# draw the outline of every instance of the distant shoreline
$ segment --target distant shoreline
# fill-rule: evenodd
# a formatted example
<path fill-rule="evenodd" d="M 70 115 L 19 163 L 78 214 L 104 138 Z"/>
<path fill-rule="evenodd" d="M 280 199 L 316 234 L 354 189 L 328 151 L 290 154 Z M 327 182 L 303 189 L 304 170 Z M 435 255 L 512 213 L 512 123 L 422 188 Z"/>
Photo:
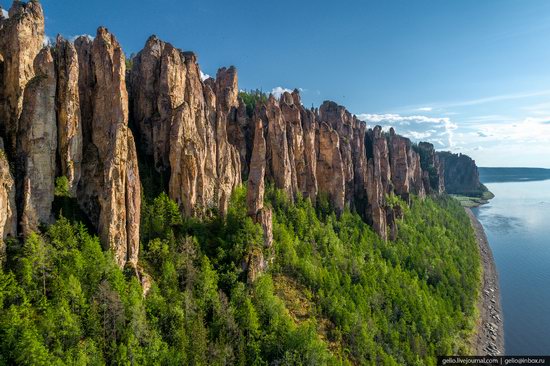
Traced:
<path fill-rule="evenodd" d="M 469 217 L 474 230 L 481 258 L 482 268 L 482 287 L 477 301 L 477 305 L 479 312 L 479 317 L 476 323 L 476 329 L 473 339 L 473 350 L 475 355 L 504 355 L 504 349 L 503 317 L 501 307 L 501 298 L 497 271 L 492 252 L 482 225 L 472 212 L 470 208 L 464 208 Z"/>

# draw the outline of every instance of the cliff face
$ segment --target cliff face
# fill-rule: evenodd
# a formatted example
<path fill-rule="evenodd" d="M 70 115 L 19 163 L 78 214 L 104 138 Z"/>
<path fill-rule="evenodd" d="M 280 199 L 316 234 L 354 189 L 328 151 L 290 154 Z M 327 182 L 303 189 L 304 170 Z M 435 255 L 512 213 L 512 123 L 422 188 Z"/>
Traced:
<path fill-rule="evenodd" d="M 338 214 L 348 208 L 356 211 L 384 238 L 395 238 L 401 211 L 387 199 L 394 194 L 409 202 L 412 195 L 422 198 L 429 194 L 462 193 L 480 188 L 476 165 L 469 157 L 435 152 L 433 145 L 426 143 L 416 145 L 391 129 L 387 134 L 378 126 L 370 129 L 342 106 L 326 100 L 318 109 L 304 109 L 298 90 L 258 102 L 253 110 L 239 98 L 237 70 L 233 67 L 219 69 L 215 78 L 203 80 L 195 53 L 182 51 L 152 35 L 133 61 L 131 70 L 126 70 L 124 53 L 115 37 L 104 28 L 99 28 L 95 38 L 79 37 L 73 43 L 58 37 L 54 48 L 43 47 L 44 19 L 39 2 L 33 1 L 26 4 L 14 1 L 9 18 L 0 20 L 0 135 L 7 143 L 7 154 L 0 154 L 0 236 L 17 235 L 16 216 L 20 234 L 26 235 L 53 220 L 52 207 L 56 177 L 66 176 L 69 190 L 98 232 L 104 247 L 112 250 L 119 265 L 136 264 L 138 259 L 141 193 L 138 156 L 153 162 L 154 169 L 165 178 L 166 189 L 185 215 L 207 216 L 212 209 L 225 214 L 232 191 L 246 180 L 248 185 L 248 215 L 264 229 L 264 250 L 272 247 L 272 212 L 263 204 L 266 181 L 286 192 L 291 200 L 301 196 L 314 201 L 327 199 Z M 249 275 L 253 277 L 270 261 L 255 251 L 248 256 Z M 9 165 L 11 159 L 18 184 L 15 188 Z M 138 151 L 129 123 L 136 132 Z"/>
<path fill-rule="evenodd" d="M 52 206 L 54 198 L 55 167 L 57 143 L 57 130 L 55 108 L 56 80 L 54 62 L 50 48 L 44 48 L 34 60 L 34 77 L 26 86 L 22 113 L 19 122 L 19 128 L 17 142 L 17 178 L 21 228 L 24 236 L 33 231 L 38 231 L 38 224 L 49 224 L 52 220 Z"/>
<path fill-rule="evenodd" d="M 440 161 L 440 154 L 436 152 L 433 145 L 427 142 L 419 142 L 418 147 L 421 161 L 421 165 L 423 172 L 423 176 L 424 186 L 427 193 L 442 194 L 445 190 L 445 181 L 444 177 L 443 166 Z"/>
<path fill-rule="evenodd" d="M 479 182 L 479 172 L 474 160 L 472 160 L 469 156 L 461 154 L 454 154 L 447 152 L 438 152 L 438 157 L 441 163 L 444 174 L 444 180 L 445 190 L 449 193 L 454 194 L 479 196 L 487 189 Z"/>
<path fill-rule="evenodd" d="M 106 29 L 100 28 L 94 41 L 82 36 L 73 44 L 58 36 L 55 47 L 44 46 L 44 19 L 40 5 L 36 0 L 25 3 L 15 1 L 6 19 L 0 19 L 0 135 L 6 142 L 7 154 L 2 151 L 0 205 L 3 209 L 0 221 L 2 237 L 20 234 L 24 237 L 44 224 L 51 223 L 54 217 L 52 210 L 56 178 L 65 175 L 69 184 L 69 195 L 77 198 L 80 206 L 97 229 L 105 247 L 113 251 L 120 266 L 138 263 L 141 190 L 134 140 L 128 126 L 128 100 L 125 81 L 125 57 L 117 41 Z M 6 157 L 12 161 L 16 184 L 15 190 Z"/>
<path fill-rule="evenodd" d="M 57 71 L 57 89 L 56 100 L 58 143 L 58 152 L 60 160 L 60 173 L 68 179 L 70 193 L 75 197 L 77 187 L 81 174 L 82 150 L 82 125 L 81 121 L 79 87 L 79 71 L 78 56 L 74 45 L 70 42 L 58 36 L 56 41 L 55 54 L 55 59 Z"/>
<path fill-rule="evenodd" d="M 17 233 L 17 223 L 15 199 L 15 184 L 10 169 L 4 148 L 3 140 L 0 138 L 0 262 L 2 261 L 5 251 L 4 239 L 11 237 L 15 237 Z"/>
<path fill-rule="evenodd" d="M 34 77 L 35 73 L 34 59 L 43 47 L 44 37 L 44 17 L 42 9 L 38 2 L 34 1 L 26 3 L 15 1 L 9 11 L 9 17 L 0 21 L 0 65 L 2 69 L 2 82 L 0 86 L 0 132 L 5 138 L 5 146 L 10 156 L 15 154 L 20 115 L 23 109 L 23 96 L 26 84 Z"/>
<path fill-rule="evenodd" d="M 99 28 L 93 42 L 79 42 L 78 46 L 88 48 L 79 52 L 91 56 L 78 61 L 84 65 L 80 68 L 89 70 L 88 75 L 92 80 L 84 83 L 93 85 L 91 98 L 86 98 L 80 103 L 92 105 L 84 107 L 93 114 L 87 119 L 90 126 L 85 130 L 84 145 L 85 156 L 83 164 L 85 166 L 77 195 L 82 207 L 97 227 L 104 246 L 114 252 L 117 262 L 121 266 L 128 262 L 133 264 L 137 263 L 137 255 L 139 247 L 139 220 L 141 191 L 134 140 L 131 132 L 128 127 L 128 97 L 125 80 L 125 57 L 115 37 L 104 28 Z"/>
<path fill-rule="evenodd" d="M 241 182 L 241 170 L 239 153 L 236 147 L 229 143 L 226 126 L 231 121 L 235 119 L 238 106 L 237 95 L 237 80 L 235 68 L 220 69 L 216 79 L 204 83 L 201 79 L 196 57 L 193 53 L 181 51 L 153 36 L 149 38 L 144 49 L 135 57 L 130 77 L 132 117 L 142 144 L 144 154 L 153 158 L 156 170 L 162 173 L 169 172 L 169 190 L 171 198 L 176 200 L 185 215 L 199 215 L 214 207 L 225 213 L 232 190 Z"/>

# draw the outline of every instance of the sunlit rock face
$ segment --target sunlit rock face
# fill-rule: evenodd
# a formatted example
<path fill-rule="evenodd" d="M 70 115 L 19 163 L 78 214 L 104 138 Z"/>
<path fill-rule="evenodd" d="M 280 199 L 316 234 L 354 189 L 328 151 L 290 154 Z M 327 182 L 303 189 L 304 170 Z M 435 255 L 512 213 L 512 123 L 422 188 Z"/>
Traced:
<path fill-rule="evenodd" d="M 77 194 L 81 206 L 98 229 L 101 240 L 105 247 L 112 251 L 119 266 L 136 263 L 139 247 L 139 228 L 141 193 L 136 150 L 133 136 L 128 127 L 128 98 L 125 79 L 125 58 L 117 39 L 104 28 L 99 28 L 93 42 L 85 36 L 75 41 L 81 74 L 79 78 L 79 91 L 83 129 L 83 148 L 82 175 Z M 91 93 L 86 89 L 92 87 Z"/>
<path fill-rule="evenodd" d="M 78 183 L 80 179 L 81 172 L 82 152 L 82 129 L 80 105 L 79 84 L 79 67 L 77 51 L 72 43 L 58 36 L 56 41 L 55 52 L 55 60 L 57 79 L 56 108 L 57 114 L 58 150 L 60 169 L 60 173 L 68 179 L 70 194 L 75 197 Z"/>
<path fill-rule="evenodd" d="M 420 142 L 418 145 L 419 151 L 421 158 L 421 164 L 423 172 L 423 177 L 425 189 L 427 194 L 440 194 L 445 191 L 445 187 L 443 167 L 440 161 L 439 155 L 435 150 L 433 144 L 426 142 Z"/>
<path fill-rule="evenodd" d="M 0 86 L 0 133 L 4 138 L 5 147 L 10 156 L 15 154 L 19 127 L 19 120 L 23 107 L 23 98 L 26 85 L 35 75 L 35 58 L 42 49 L 45 35 L 44 30 L 44 18 L 43 11 L 38 1 L 31 1 L 27 3 L 15 1 L 9 11 L 9 17 L 0 19 L 0 64 L 2 71 L 2 82 Z"/>
<path fill-rule="evenodd" d="M 20 220 L 22 233 L 25 237 L 32 232 L 37 231 L 40 224 L 50 224 L 52 220 L 52 206 L 54 198 L 57 142 L 57 129 L 55 101 L 56 93 L 56 78 L 54 61 L 51 48 L 43 48 L 34 61 L 34 78 L 27 83 L 24 94 L 23 109 L 20 116 L 17 140 L 17 178 L 21 212 Z"/>
<path fill-rule="evenodd" d="M 475 162 L 465 156 L 434 152 L 433 145 L 426 143 L 415 144 L 392 129 L 386 134 L 379 126 L 371 128 L 338 103 L 326 101 L 317 109 L 305 109 L 298 90 L 258 99 L 253 107 L 239 97 L 238 74 L 234 67 L 220 68 L 215 77 L 204 80 L 195 53 L 183 51 L 151 35 L 143 49 L 131 60 L 132 69 L 126 70 L 126 60 L 118 40 L 106 29 L 100 26 L 95 37 L 83 36 L 71 42 L 58 36 L 54 46 L 44 46 L 44 16 L 38 1 L 14 2 L 7 19 L 0 15 L 0 135 L 5 144 L 0 156 L 0 237 L 25 235 L 53 221 L 52 207 L 56 178 L 67 177 L 69 192 L 97 230 L 104 247 L 112 251 L 119 265 L 138 265 L 141 189 L 138 159 L 144 159 L 163 179 L 165 189 L 184 215 L 203 217 L 215 213 L 226 214 L 232 191 L 241 184 L 248 184 L 247 203 L 248 215 L 263 228 L 265 248 L 272 248 L 272 212 L 264 203 L 265 186 L 269 184 L 284 191 L 290 200 L 309 199 L 314 203 L 327 202 L 338 215 L 348 209 L 358 212 L 383 239 L 395 239 L 402 212 L 392 196 L 397 195 L 406 202 L 445 191 L 467 193 L 481 188 Z M 255 277 L 265 269 L 271 259 L 254 252 L 248 258 L 250 276 Z"/>
<path fill-rule="evenodd" d="M 183 52 L 153 36 L 147 42 L 144 49 L 134 58 L 129 82 L 131 99 L 132 119 L 137 129 L 144 155 L 152 156 L 157 172 L 169 172 L 169 190 L 171 198 L 177 201 L 184 215 L 201 215 L 211 208 L 225 212 L 233 189 L 241 182 L 241 161 L 237 147 L 229 143 L 226 126 L 236 118 L 238 106 L 237 74 L 234 68 L 220 69 L 215 81 L 203 82 L 195 54 L 189 52 Z"/>

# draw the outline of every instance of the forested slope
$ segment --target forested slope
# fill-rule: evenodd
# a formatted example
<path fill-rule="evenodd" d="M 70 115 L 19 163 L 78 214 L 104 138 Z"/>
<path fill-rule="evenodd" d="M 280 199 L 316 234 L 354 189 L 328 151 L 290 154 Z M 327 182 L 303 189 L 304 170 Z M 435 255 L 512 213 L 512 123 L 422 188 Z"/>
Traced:
<path fill-rule="evenodd" d="M 261 227 L 246 216 L 245 188 L 239 188 L 233 195 L 227 215 L 223 218 L 213 213 L 206 219 L 182 219 L 176 204 L 163 194 L 146 202 L 142 215 L 142 245 L 139 266 L 149 274 L 150 289 L 145 297 L 132 269 L 120 270 L 110 252 L 103 252 L 98 239 L 88 233 L 84 225 L 61 218 L 41 234 L 32 234 L 22 246 L 10 242 L 7 262 L 0 271 L 0 364 L 165 364 L 169 365 L 234 364 L 248 365 L 277 364 L 435 364 L 435 354 L 468 353 L 467 338 L 472 331 L 480 268 L 476 245 L 467 217 L 457 203 L 445 197 L 413 201 L 410 209 L 394 196 L 387 199 L 404 210 L 397 241 L 382 241 L 358 215 L 346 211 L 338 218 L 325 200 L 314 208 L 308 200 L 300 199 L 293 205 L 282 191 L 268 189 L 266 202 L 274 211 L 274 253 L 264 253 L 264 257 L 274 259 L 267 271 L 251 284 L 247 282 L 246 265 L 249 254 L 264 250 Z"/>

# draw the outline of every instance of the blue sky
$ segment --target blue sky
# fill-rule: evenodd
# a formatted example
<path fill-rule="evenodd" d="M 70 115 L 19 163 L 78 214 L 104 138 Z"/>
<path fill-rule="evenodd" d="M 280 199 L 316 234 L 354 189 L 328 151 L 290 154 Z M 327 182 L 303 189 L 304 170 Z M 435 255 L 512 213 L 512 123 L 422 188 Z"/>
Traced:
<path fill-rule="evenodd" d="M 200 0 L 115 1 L 95 0 L 90 2 L 54 0 L 41 0 L 47 16 L 46 29 L 49 37 L 60 33 L 67 37 L 83 34 L 94 34 L 98 25 L 107 26 L 117 37 L 128 54 L 139 51 L 152 33 L 182 49 L 195 51 L 204 72 L 213 76 L 218 67 L 234 64 L 239 69 L 240 88 L 248 89 L 301 88 L 305 106 L 318 105 L 327 98 L 342 104 L 372 125 L 395 126 L 399 132 L 416 140 L 431 141 L 440 149 L 466 153 L 474 158 L 480 166 L 550 166 L 550 2 L 545 0 L 490 0 L 314 1 L 222 1 Z M 11 2 L 0 0 L 4 9 Z"/>

